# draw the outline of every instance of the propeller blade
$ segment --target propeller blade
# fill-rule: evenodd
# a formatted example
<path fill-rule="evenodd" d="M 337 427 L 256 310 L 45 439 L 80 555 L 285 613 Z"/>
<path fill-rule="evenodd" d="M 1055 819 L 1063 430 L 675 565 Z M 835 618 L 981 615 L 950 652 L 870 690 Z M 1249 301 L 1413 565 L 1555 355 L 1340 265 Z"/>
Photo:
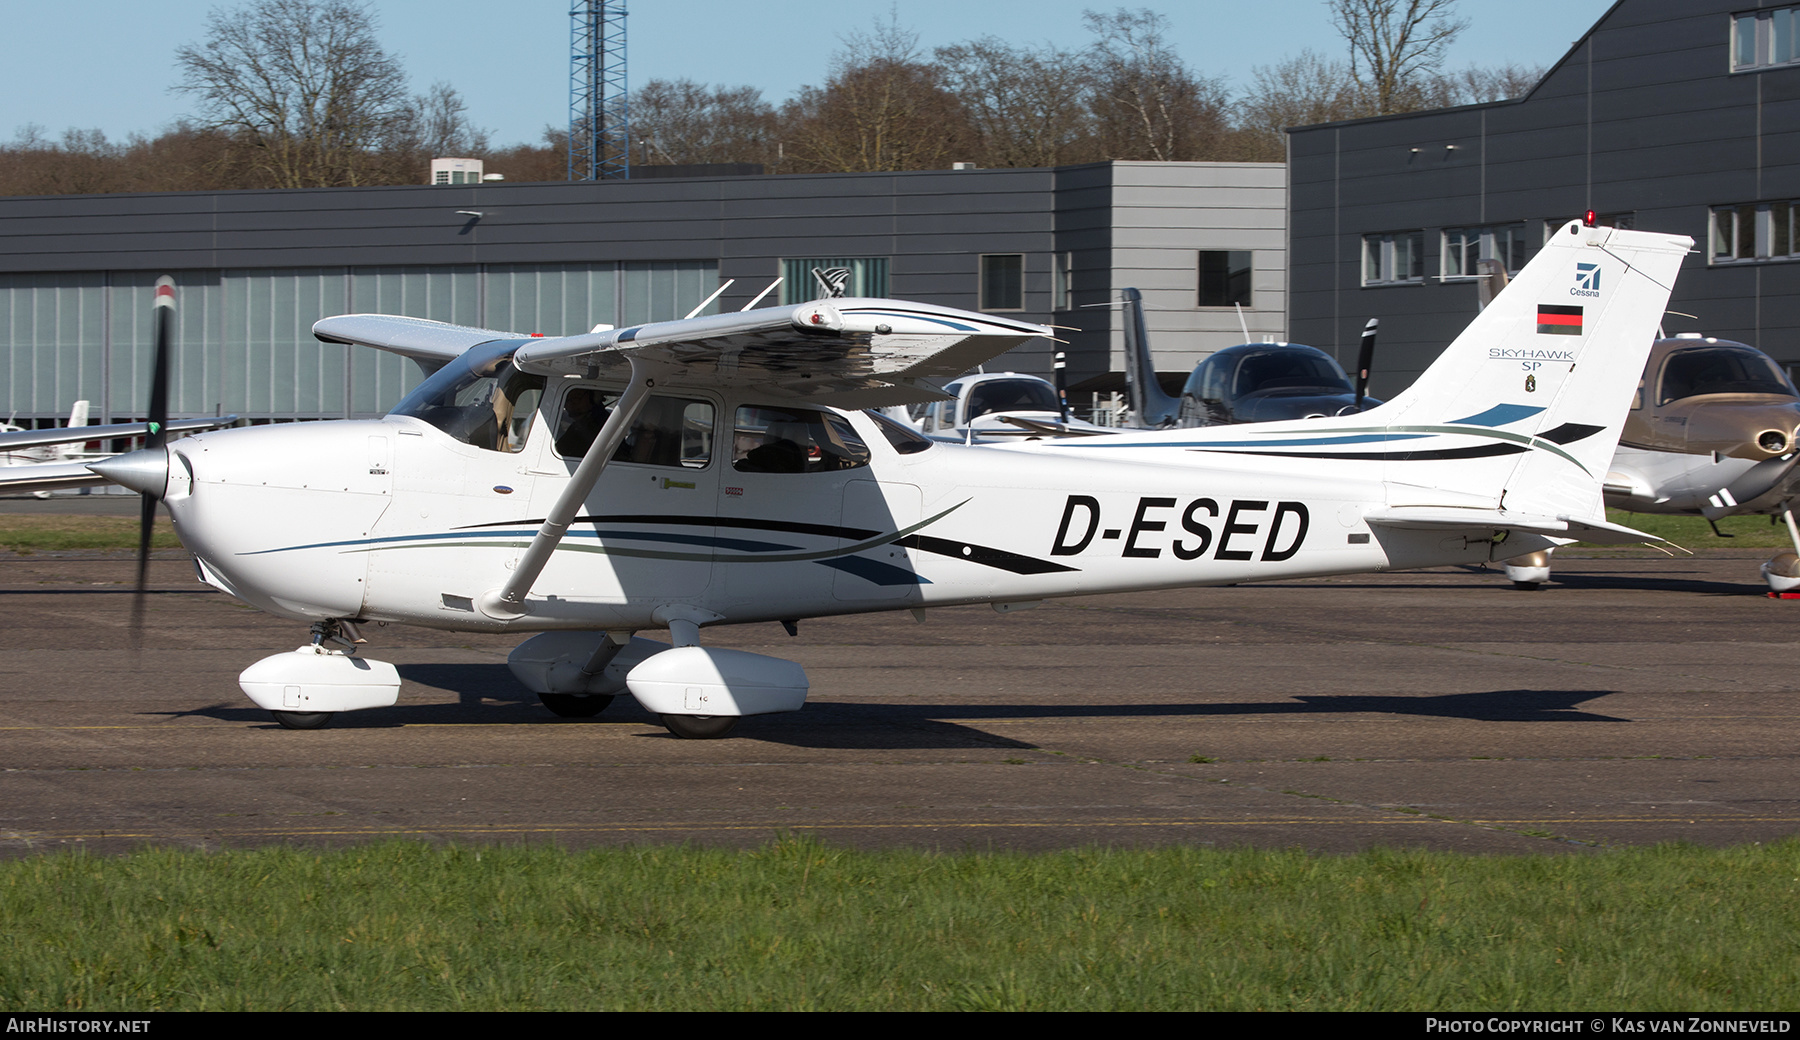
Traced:
<path fill-rule="evenodd" d="M 153 302 L 153 367 L 145 449 L 155 451 L 163 448 L 166 440 L 169 359 L 175 303 L 175 286 L 171 276 L 157 278 Z M 147 588 L 149 557 L 159 494 L 145 489 L 141 497 L 138 563 L 132 622 L 134 637 L 141 632 L 144 598 Z"/>
<path fill-rule="evenodd" d="M 1379 323 L 1379 318 L 1370 318 L 1366 324 L 1361 336 L 1355 391 L 1356 395 L 1355 406 L 1358 413 L 1362 410 L 1367 390 Z"/>

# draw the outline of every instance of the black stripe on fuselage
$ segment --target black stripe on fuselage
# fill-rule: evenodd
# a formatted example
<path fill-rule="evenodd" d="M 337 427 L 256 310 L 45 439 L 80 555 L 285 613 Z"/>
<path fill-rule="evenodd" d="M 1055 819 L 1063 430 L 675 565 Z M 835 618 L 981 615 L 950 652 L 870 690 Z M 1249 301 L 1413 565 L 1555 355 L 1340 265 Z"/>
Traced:
<path fill-rule="evenodd" d="M 1602 431 L 1605 427 L 1569 422 L 1538 435 L 1542 439 L 1551 441 L 1560 445 L 1565 445 L 1584 439 Z"/>
<path fill-rule="evenodd" d="M 840 538 L 854 543 L 878 536 L 877 530 L 791 521 L 730 517 L 691 517 L 660 515 L 623 514 L 619 515 L 578 516 L 571 524 L 649 524 L 731 528 Z M 1033 574 L 1071 571 L 1075 568 L 980 544 L 917 534 L 898 539 L 897 544 L 932 554 L 956 558 L 1018 574 Z M 477 524 L 463 530 L 496 527 L 542 525 L 543 518 Z"/>
<path fill-rule="evenodd" d="M 1226 449 L 1195 449 L 1223 453 L 1300 458 L 1375 461 L 1450 460 L 1490 457 L 1522 453 L 1528 450 L 1525 446 L 1513 444 L 1489 444 L 1462 448 L 1426 450 L 1403 452 L 1319 452 L 1232 450 Z"/>

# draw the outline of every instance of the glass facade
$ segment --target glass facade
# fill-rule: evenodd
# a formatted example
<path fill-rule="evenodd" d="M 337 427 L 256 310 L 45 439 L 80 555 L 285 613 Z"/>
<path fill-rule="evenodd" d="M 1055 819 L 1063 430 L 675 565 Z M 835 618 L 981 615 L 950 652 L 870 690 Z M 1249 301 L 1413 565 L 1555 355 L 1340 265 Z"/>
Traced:
<path fill-rule="evenodd" d="M 383 415 L 421 379 L 418 367 L 402 357 L 366 348 L 318 343 L 310 326 L 320 318 L 345 313 L 390 313 L 496 329 L 554 336 L 584 332 L 597 324 L 628 325 L 683 317 L 717 286 L 715 260 L 579 264 L 270 269 L 174 272 L 178 295 L 175 351 L 171 360 L 170 409 L 174 417 L 230 413 L 254 420 L 368 417 Z M 143 272 L 0 274 L 0 409 L 20 421 L 66 417 L 73 400 L 87 399 L 96 423 L 140 418 L 148 400 L 152 355 L 150 307 L 156 274 Z"/>

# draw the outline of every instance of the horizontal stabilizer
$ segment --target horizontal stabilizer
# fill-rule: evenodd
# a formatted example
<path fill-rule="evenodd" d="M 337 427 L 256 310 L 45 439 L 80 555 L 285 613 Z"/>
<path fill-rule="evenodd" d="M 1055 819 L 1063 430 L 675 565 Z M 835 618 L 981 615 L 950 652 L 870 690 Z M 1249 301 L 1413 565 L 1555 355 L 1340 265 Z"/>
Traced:
<path fill-rule="evenodd" d="M 1522 514 L 1504 510 L 1417 507 L 1392 507 L 1363 517 L 1371 525 L 1414 530 L 1512 531 L 1607 545 L 1620 545 L 1667 541 L 1660 537 L 1602 520 Z"/>

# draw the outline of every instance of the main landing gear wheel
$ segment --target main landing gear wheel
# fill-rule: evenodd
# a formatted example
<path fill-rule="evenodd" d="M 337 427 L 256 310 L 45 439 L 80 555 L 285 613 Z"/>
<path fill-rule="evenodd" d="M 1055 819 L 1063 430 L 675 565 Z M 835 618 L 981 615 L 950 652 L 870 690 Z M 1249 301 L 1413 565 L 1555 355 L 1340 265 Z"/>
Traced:
<path fill-rule="evenodd" d="M 558 693 L 543 693 L 539 695 L 541 704 L 555 715 L 565 718 L 589 718 L 597 716 L 611 704 L 614 698 L 612 695 L 593 695 Z"/>
<path fill-rule="evenodd" d="M 1537 591 L 1541 589 L 1542 583 L 1537 581 L 1519 580 L 1515 580 L 1513 583 L 1516 589 L 1527 591 Z"/>
<path fill-rule="evenodd" d="M 270 713 L 283 728 L 302 730 L 321 729 L 328 725 L 334 713 L 330 712 L 296 712 L 275 710 Z"/>
<path fill-rule="evenodd" d="M 672 734 L 683 739 L 716 739 L 724 737 L 732 731 L 739 720 L 739 716 L 705 716 L 664 714 L 660 716 L 661 721 Z"/>

